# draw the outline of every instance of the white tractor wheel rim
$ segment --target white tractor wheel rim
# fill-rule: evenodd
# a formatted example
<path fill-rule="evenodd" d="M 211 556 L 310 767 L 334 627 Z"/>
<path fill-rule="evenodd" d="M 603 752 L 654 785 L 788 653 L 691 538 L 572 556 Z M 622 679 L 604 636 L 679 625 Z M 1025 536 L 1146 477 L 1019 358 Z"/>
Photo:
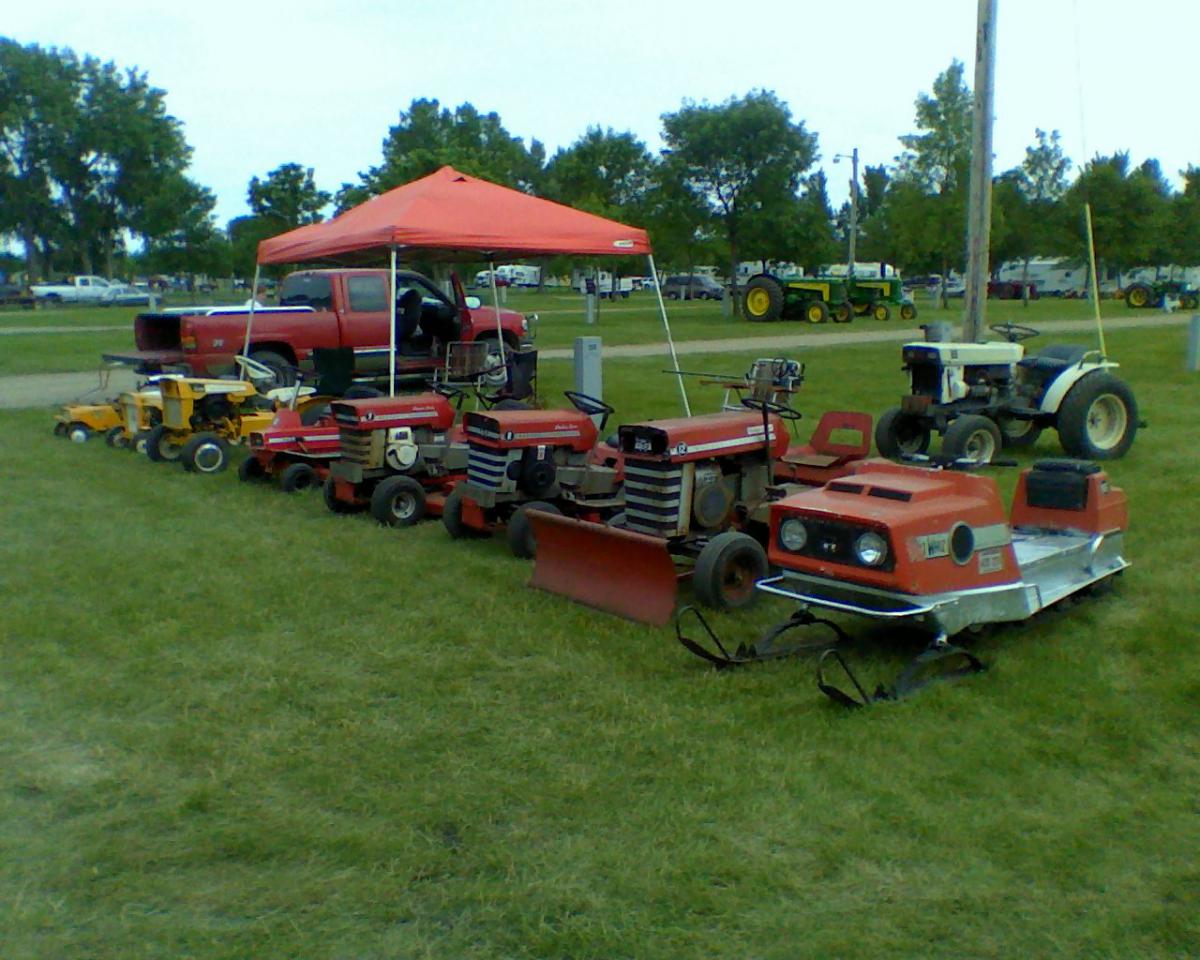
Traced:
<path fill-rule="evenodd" d="M 499 346 L 493 339 L 488 342 L 488 349 L 485 364 L 489 370 L 503 362 L 504 356 Z M 507 382 L 507 368 L 500 368 L 487 374 L 485 381 L 489 387 L 495 388 L 504 386 Z"/>
<path fill-rule="evenodd" d="M 70 431 L 69 437 L 72 442 L 79 443 L 84 443 L 88 438 L 88 434 L 84 429 L 76 428 Z"/>
<path fill-rule="evenodd" d="M 410 518 L 415 513 L 415 498 L 410 494 L 406 492 L 396 494 L 392 499 L 391 506 L 391 512 L 395 518 L 402 521 Z"/>
<path fill-rule="evenodd" d="M 1127 412 L 1124 405 L 1118 397 L 1112 394 L 1103 394 L 1095 399 L 1088 410 L 1086 426 L 1087 435 L 1091 444 L 1100 449 L 1110 449 L 1120 442 L 1126 430 L 1127 424 Z"/>
<path fill-rule="evenodd" d="M 165 436 L 160 439 L 158 446 L 160 456 L 165 460 L 174 460 L 178 459 L 180 452 L 179 448 L 167 437 Z"/>
<path fill-rule="evenodd" d="M 207 443 L 200 446 L 196 451 L 194 457 L 194 462 L 198 470 L 202 472 L 213 472 L 219 468 L 223 459 L 223 455 L 219 445 L 212 443 Z"/>
<path fill-rule="evenodd" d="M 977 462 L 990 462 L 995 451 L 994 439 L 990 432 L 986 430 L 980 429 L 975 431 L 968 437 L 964 447 L 964 452 L 967 459 Z"/>

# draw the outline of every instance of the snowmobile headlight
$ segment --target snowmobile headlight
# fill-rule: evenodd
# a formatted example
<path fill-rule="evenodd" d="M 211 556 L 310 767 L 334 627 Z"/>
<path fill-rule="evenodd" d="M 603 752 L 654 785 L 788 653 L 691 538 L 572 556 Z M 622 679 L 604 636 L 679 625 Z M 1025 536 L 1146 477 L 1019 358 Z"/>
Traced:
<path fill-rule="evenodd" d="M 888 549 L 886 540 L 877 533 L 868 531 L 859 536 L 855 543 L 855 552 L 860 562 L 868 566 L 878 566 L 883 563 L 887 556 Z"/>
<path fill-rule="evenodd" d="M 779 526 L 779 542 L 787 550 L 793 552 L 800 552 L 807 543 L 807 530 L 803 523 L 800 519 L 794 517 L 784 520 Z"/>

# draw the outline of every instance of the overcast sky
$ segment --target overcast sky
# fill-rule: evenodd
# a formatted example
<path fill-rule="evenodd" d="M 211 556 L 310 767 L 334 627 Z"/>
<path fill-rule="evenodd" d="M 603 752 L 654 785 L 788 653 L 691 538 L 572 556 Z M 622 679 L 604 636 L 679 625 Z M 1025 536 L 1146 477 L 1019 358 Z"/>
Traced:
<path fill-rule="evenodd" d="M 955 57 L 967 64 L 967 81 L 973 86 L 976 4 L 968 0 L 733 2 L 646 0 L 583 4 L 566 0 L 375 0 L 169 3 L 162 0 L 24 0 L 7 4 L 0 31 L 21 42 L 66 47 L 147 71 L 151 83 L 167 91 L 168 110 L 181 121 L 194 152 L 191 176 L 217 193 L 220 223 L 246 212 L 247 181 L 289 161 L 314 167 L 318 184 L 331 192 L 379 160 L 386 131 L 415 97 L 435 98 L 451 108 L 469 100 L 482 112 L 495 111 L 514 136 L 542 139 L 550 153 L 573 142 L 590 124 L 630 131 L 658 150 L 661 113 L 677 110 L 684 98 L 715 103 L 756 88 L 773 90 L 818 139 L 835 206 L 847 195 L 848 165 L 832 166 L 831 157 L 858 147 L 863 164 L 890 163 L 901 150 L 897 137 L 914 129 L 914 100 Z M 1126 148 L 1135 163 L 1155 156 L 1174 183 L 1187 163 L 1200 165 L 1200 125 L 1195 114 L 1200 6 L 1190 0 L 999 0 L 994 141 L 997 173 L 1019 163 L 1037 128 L 1061 130 L 1066 153 L 1075 161 Z"/>

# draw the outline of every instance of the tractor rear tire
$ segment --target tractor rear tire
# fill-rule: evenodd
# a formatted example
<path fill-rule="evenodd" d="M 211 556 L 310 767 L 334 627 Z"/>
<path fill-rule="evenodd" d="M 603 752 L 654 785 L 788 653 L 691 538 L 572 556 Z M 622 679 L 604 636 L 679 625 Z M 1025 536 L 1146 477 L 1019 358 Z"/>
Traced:
<path fill-rule="evenodd" d="M 855 315 L 855 311 L 852 305 L 848 300 L 836 305 L 831 312 L 834 323 L 848 323 L 852 321 Z"/>
<path fill-rule="evenodd" d="M 768 562 L 765 550 L 759 542 L 747 534 L 737 531 L 727 531 L 712 538 L 702 549 L 697 559 L 693 574 L 693 590 L 697 599 L 705 606 L 719 610 L 731 610 L 747 606 L 755 597 L 755 582 L 766 577 L 768 572 Z"/>
<path fill-rule="evenodd" d="M 463 496 L 461 490 L 455 488 L 447 497 L 443 506 L 442 518 L 443 526 L 453 539 L 471 539 L 486 536 L 486 532 L 478 530 L 465 524 L 462 518 L 463 506 L 462 502 Z"/>
<path fill-rule="evenodd" d="M 827 322 L 830 317 L 830 313 L 828 305 L 824 301 L 816 300 L 808 301 L 804 306 L 804 319 L 810 323 L 814 324 Z"/>
<path fill-rule="evenodd" d="M 528 514 L 532 510 L 539 510 L 550 514 L 561 515 L 562 511 L 556 506 L 544 501 L 531 501 L 518 507 L 509 518 L 506 531 L 506 537 L 510 550 L 515 557 L 532 560 L 536 555 L 536 541 Z"/>
<path fill-rule="evenodd" d="M 1086 374 L 1070 389 L 1060 405 L 1056 425 L 1062 447 L 1072 457 L 1096 460 L 1118 459 L 1126 453 L 1134 441 L 1139 423 L 1137 402 L 1130 387 L 1117 377 L 1102 371 Z"/>
<path fill-rule="evenodd" d="M 120 426 L 115 426 L 106 431 L 104 437 L 106 445 L 117 450 L 123 448 L 127 445 L 124 428 Z"/>
<path fill-rule="evenodd" d="M 991 418 L 980 415 L 963 415 L 950 422 L 943 439 L 942 454 L 982 464 L 990 463 L 1003 446 L 1000 428 Z"/>
<path fill-rule="evenodd" d="M 1141 283 L 1135 283 L 1126 288 L 1124 297 L 1127 305 L 1131 308 L 1142 308 L 1152 306 L 1155 298 L 1151 287 Z"/>
<path fill-rule="evenodd" d="M 145 438 L 144 452 L 151 461 L 158 462 L 174 462 L 180 459 L 182 446 L 176 442 L 167 425 L 159 424 L 148 431 Z"/>
<path fill-rule="evenodd" d="M 772 322 L 782 319 L 784 304 L 784 293 L 780 283 L 769 277 L 759 276 L 751 279 L 747 285 L 743 300 L 743 312 L 748 320 L 754 322 Z"/>
<path fill-rule="evenodd" d="M 1034 446 L 1040 437 L 1043 428 L 1032 420 L 1020 419 L 1015 417 L 1000 415 L 997 420 L 997 424 L 1000 430 L 1003 448 L 1021 449 Z"/>
<path fill-rule="evenodd" d="M 212 431 L 204 431 L 194 435 L 183 445 L 179 458 L 185 470 L 189 472 L 205 474 L 215 474 L 223 471 L 228 467 L 230 446 L 227 440 Z"/>
<path fill-rule="evenodd" d="M 424 517 L 426 510 L 426 493 L 424 488 L 417 480 L 408 476 L 399 475 L 385 478 L 376 485 L 371 497 L 370 510 L 373 517 L 382 525 L 393 527 L 406 527 L 416 524 Z"/>
<path fill-rule="evenodd" d="M 309 463 L 297 462 L 287 466 L 280 475 L 279 484 L 281 492 L 290 494 L 310 490 L 319 483 L 319 478 L 314 468 Z"/>
<path fill-rule="evenodd" d="M 336 486 L 334 477 L 330 474 L 325 480 L 322 489 L 323 498 L 325 505 L 330 512 L 341 515 L 361 512 L 364 508 L 362 504 L 356 503 L 348 503 L 338 498 L 336 494 Z"/>
<path fill-rule="evenodd" d="M 881 322 L 886 322 L 890 320 L 891 313 L 889 307 L 883 303 L 877 303 L 872 308 L 872 318 Z"/>
<path fill-rule="evenodd" d="M 259 459 L 252 455 L 242 460 L 237 471 L 238 477 L 241 482 L 264 481 L 267 477 L 267 472 Z"/>
<path fill-rule="evenodd" d="M 897 459 L 907 456 L 925 454 L 929 448 L 931 439 L 931 429 L 922 419 L 913 415 L 903 413 L 900 408 L 891 408 L 882 415 L 877 422 L 874 437 L 878 452 L 885 457 Z"/>

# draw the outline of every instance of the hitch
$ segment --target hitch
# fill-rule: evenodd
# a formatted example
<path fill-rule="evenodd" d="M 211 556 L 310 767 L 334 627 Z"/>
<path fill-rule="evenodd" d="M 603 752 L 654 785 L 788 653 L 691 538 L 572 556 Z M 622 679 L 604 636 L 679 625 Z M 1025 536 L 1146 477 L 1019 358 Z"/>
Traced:
<path fill-rule="evenodd" d="M 817 685 L 822 692 L 836 703 L 847 707 L 860 708 L 882 701 L 895 701 L 903 699 L 934 683 L 957 680 L 986 670 L 985 664 L 967 650 L 947 643 L 942 637 L 933 642 L 903 670 L 891 688 L 879 684 L 873 694 L 868 695 L 838 649 L 825 650 L 817 664 Z M 852 683 L 855 693 L 850 693 L 832 684 L 827 677 L 827 666 L 835 663 Z M 943 665 L 932 669 L 935 664 Z"/>
<path fill-rule="evenodd" d="M 849 641 L 849 637 L 838 624 L 826 619 L 816 617 L 806 608 L 799 609 L 787 620 L 769 630 L 757 644 L 739 644 L 731 654 L 697 607 L 687 606 L 679 611 L 675 619 L 676 638 L 689 652 L 711 663 L 718 669 L 826 650 Z M 835 635 L 832 641 L 825 636 L 787 645 L 777 645 L 777 641 L 786 633 L 792 630 L 814 625 L 827 627 Z M 684 635 L 684 622 L 688 614 L 692 614 L 708 638 L 696 640 Z"/>

